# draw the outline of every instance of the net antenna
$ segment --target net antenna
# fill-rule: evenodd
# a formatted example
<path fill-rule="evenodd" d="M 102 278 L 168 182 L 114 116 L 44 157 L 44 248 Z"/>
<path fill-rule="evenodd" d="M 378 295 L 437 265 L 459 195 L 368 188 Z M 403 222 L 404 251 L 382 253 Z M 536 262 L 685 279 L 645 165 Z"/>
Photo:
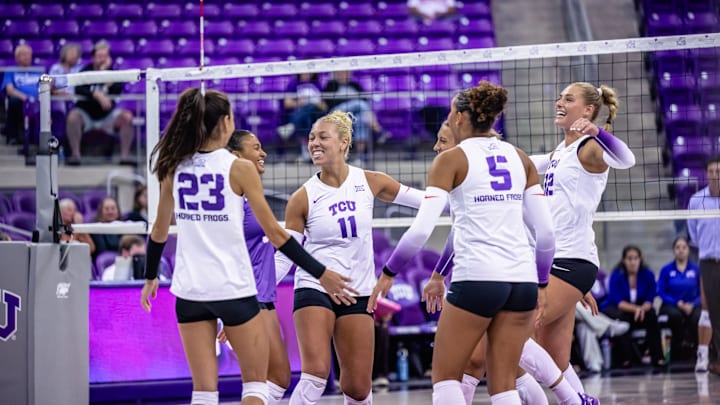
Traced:
<path fill-rule="evenodd" d="M 200 0 L 199 11 L 200 24 L 199 28 L 200 42 L 200 59 L 199 70 L 202 71 L 203 69 L 205 57 L 204 52 L 205 51 L 204 46 L 204 1 Z M 201 79 L 200 87 L 201 93 L 204 97 L 206 88 L 205 87 L 205 81 Z"/>

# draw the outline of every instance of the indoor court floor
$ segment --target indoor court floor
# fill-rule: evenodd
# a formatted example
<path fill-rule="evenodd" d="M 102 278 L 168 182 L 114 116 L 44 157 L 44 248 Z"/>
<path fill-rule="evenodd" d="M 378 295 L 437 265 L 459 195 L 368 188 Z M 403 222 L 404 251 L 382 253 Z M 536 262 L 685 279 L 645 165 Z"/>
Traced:
<path fill-rule="evenodd" d="M 614 404 L 618 405 L 691 404 L 707 405 L 712 404 L 720 404 L 720 376 L 706 373 L 698 374 L 691 372 L 674 372 L 670 373 L 658 372 L 647 372 L 638 374 L 617 374 L 604 376 L 595 375 L 584 378 L 583 383 L 588 394 L 594 395 L 600 399 L 600 404 L 607 405 Z M 405 389 L 388 391 L 383 393 L 375 392 L 373 397 L 375 405 L 432 405 L 432 391 L 428 388 L 407 390 Z M 473 404 L 490 404 L 490 399 L 483 385 L 477 391 Z M 343 405 L 343 396 L 333 395 L 324 397 L 318 404 L 325 405 Z M 552 393 L 546 390 L 550 404 L 556 403 L 555 398 Z M 239 402 L 222 402 L 226 404 L 239 404 Z M 287 398 L 282 404 L 288 403 Z"/>

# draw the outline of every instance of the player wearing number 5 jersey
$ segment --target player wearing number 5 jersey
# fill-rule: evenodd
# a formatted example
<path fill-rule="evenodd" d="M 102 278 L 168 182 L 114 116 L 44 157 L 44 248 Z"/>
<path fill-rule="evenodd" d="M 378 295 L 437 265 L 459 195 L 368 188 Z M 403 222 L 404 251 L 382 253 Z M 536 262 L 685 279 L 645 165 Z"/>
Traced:
<path fill-rule="evenodd" d="M 340 385 L 347 404 L 368 404 L 372 402 L 371 381 L 374 346 L 374 320 L 366 310 L 369 295 L 375 282 L 372 237 L 373 204 L 375 198 L 417 208 L 423 199 L 423 192 L 402 185 L 384 173 L 368 171 L 348 165 L 346 160 L 352 139 L 352 115 L 336 110 L 315 122 L 310 133 L 308 148 L 314 164 L 322 169 L 295 192 L 288 203 L 286 213 L 286 227 L 298 238 L 306 237 L 305 246 L 313 255 L 328 263 L 342 274 L 352 279 L 351 286 L 359 292 L 352 306 L 342 306 L 332 303 L 332 293 L 316 282 L 306 270 L 299 268 L 295 274 L 294 321 L 298 339 L 302 364 L 302 376 L 290 399 L 290 404 L 316 404 L 324 391 L 331 365 L 330 344 L 334 343 L 340 366 Z M 276 255 L 276 266 L 279 281 L 291 267 L 281 255 Z"/>
<path fill-rule="evenodd" d="M 507 90 L 483 80 L 475 87 L 461 92 L 453 98 L 447 123 L 459 145 L 439 154 L 429 170 L 426 194 L 417 216 L 394 250 L 371 296 L 368 308 L 373 311 L 378 295 L 387 295 L 396 271 L 401 271 L 428 239 L 448 199 L 451 205 L 455 252 L 452 284 L 439 321 L 434 343 L 432 376 L 433 388 L 433 404 L 464 404 L 465 400 L 461 386 L 461 379 L 467 362 L 478 343 L 487 332 L 487 372 L 488 390 L 493 404 L 521 404 L 515 385 L 515 378 L 522 348 L 531 333 L 534 310 L 538 306 L 538 319 L 542 319 L 545 303 L 544 289 L 547 284 L 554 248 L 554 239 L 549 210 L 539 184 L 536 169 L 525 153 L 496 138 L 490 130 L 507 103 Z M 526 224 L 537 240 L 534 256 L 525 229 Z"/>
<path fill-rule="evenodd" d="M 614 90 L 604 85 L 596 88 L 593 84 L 580 82 L 569 85 L 560 93 L 555 106 L 555 124 L 564 131 L 564 139 L 550 155 L 532 156 L 539 172 L 545 172 L 545 191 L 551 208 L 556 237 L 555 255 L 548 290 L 551 299 L 546 312 L 546 320 L 536 332 L 537 340 L 553 358 L 565 377 L 578 392 L 584 393 L 582 385 L 569 362 L 574 325 L 576 303 L 585 296 L 596 313 L 597 307 L 589 292 L 596 278 L 599 262 L 592 229 L 593 217 L 606 186 L 609 168 L 627 169 L 635 165 L 635 157 L 626 144 L 608 132 L 618 111 L 618 101 Z M 609 113 L 604 128 L 598 128 L 593 122 L 598 116 L 603 105 L 608 107 Z"/>
<path fill-rule="evenodd" d="M 227 96 L 221 92 L 191 88 L 180 94 L 176 110 L 163 137 L 153 150 L 152 156 L 158 155 L 153 167 L 160 183 L 160 195 L 156 219 L 149 240 L 147 254 L 146 282 L 142 290 L 141 303 L 145 310 L 151 311 L 150 297 L 155 297 L 158 288 L 157 271 L 173 213 L 177 222 L 178 234 L 177 260 L 171 290 L 176 297 L 176 315 L 193 382 L 192 405 L 218 404 L 215 340 L 218 317 L 223 321 L 225 332 L 239 360 L 243 382 L 242 404 L 266 404 L 268 400 L 267 374 L 268 362 L 268 343 L 264 326 L 260 318 L 252 267 L 246 246 L 243 228 L 244 195 L 271 243 L 320 280 L 323 286 L 345 300 L 353 290 L 346 283 L 349 279 L 327 269 L 313 258 L 279 226 L 266 202 L 257 169 L 249 160 L 235 158 L 225 147 L 234 129 L 233 113 Z"/>

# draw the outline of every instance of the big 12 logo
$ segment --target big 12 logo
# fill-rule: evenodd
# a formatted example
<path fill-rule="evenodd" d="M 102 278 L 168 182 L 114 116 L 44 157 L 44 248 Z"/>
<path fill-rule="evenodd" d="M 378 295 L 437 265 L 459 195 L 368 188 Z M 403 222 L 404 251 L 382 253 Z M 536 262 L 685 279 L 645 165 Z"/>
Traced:
<path fill-rule="evenodd" d="M 2 294 L 2 302 L 4 303 L 5 311 L 4 316 L 5 320 L 5 324 L 0 327 L 0 341 L 6 341 L 13 337 L 17 330 L 18 322 L 18 314 L 21 310 L 21 298 L 19 295 L 15 294 L 8 290 L 0 291 Z"/>

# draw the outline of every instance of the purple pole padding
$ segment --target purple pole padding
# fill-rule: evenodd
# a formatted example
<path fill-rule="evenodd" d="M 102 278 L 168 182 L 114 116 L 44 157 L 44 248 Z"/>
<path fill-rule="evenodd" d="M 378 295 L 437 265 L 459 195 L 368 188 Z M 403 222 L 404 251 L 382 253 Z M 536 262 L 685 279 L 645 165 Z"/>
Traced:
<path fill-rule="evenodd" d="M 609 166 L 618 169 L 627 169 L 635 165 L 635 156 L 628 146 L 621 140 L 599 127 L 599 132 L 595 139 L 597 142 L 605 152 L 603 159 Z"/>

